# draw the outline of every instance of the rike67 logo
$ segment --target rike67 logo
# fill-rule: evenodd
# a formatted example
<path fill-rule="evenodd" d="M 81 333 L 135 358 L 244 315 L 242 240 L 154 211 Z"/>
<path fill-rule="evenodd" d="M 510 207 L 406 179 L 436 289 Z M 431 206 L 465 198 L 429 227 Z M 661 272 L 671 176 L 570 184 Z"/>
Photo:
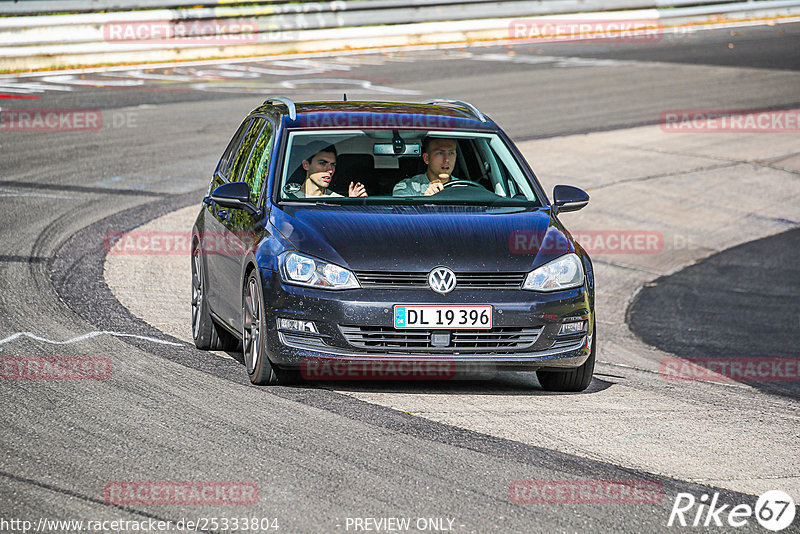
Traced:
<path fill-rule="evenodd" d="M 702 528 L 727 526 L 736 528 L 748 526 L 753 516 L 762 527 L 773 532 L 782 531 L 792 524 L 796 513 L 794 500 L 787 493 L 777 490 L 771 490 L 762 494 L 757 500 L 754 508 L 747 504 L 740 504 L 733 506 L 719 503 L 719 493 L 714 493 L 712 497 L 707 494 L 702 494 L 698 500 L 691 493 L 677 493 L 667 524 L 668 527 L 697 527 Z"/>

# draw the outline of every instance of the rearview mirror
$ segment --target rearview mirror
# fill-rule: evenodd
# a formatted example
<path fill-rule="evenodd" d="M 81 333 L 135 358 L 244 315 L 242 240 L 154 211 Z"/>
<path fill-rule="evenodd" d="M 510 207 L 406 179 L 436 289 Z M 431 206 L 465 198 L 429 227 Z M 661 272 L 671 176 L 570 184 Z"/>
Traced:
<path fill-rule="evenodd" d="M 552 205 L 553 213 L 556 214 L 563 212 L 568 212 L 580 210 L 587 205 L 590 198 L 586 192 L 579 188 L 573 186 L 563 185 L 555 185 L 553 192 L 553 198 L 554 200 Z"/>
<path fill-rule="evenodd" d="M 259 211 L 254 204 L 250 202 L 250 196 L 251 192 L 248 184 L 244 182 L 234 182 L 220 185 L 213 191 L 209 197 L 210 200 L 223 207 L 237 209 L 243 209 L 252 215 L 256 215 Z"/>
<path fill-rule="evenodd" d="M 420 144 L 410 143 L 404 143 L 396 147 L 394 143 L 375 143 L 373 146 L 373 155 L 391 155 L 395 156 L 408 155 L 420 155 L 421 151 Z"/>

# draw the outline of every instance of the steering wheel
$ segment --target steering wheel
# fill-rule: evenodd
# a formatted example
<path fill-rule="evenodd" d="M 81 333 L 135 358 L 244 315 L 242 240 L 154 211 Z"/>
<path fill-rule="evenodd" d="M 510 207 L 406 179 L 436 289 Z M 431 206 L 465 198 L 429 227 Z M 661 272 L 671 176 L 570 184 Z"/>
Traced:
<path fill-rule="evenodd" d="M 452 180 L 442 185 L 442 190 L 450 187 L 457 186 L 466 186 L 479 187 L 485 190 L 484 186 L 476 182 L 470 180 L 460 179 Z"/>

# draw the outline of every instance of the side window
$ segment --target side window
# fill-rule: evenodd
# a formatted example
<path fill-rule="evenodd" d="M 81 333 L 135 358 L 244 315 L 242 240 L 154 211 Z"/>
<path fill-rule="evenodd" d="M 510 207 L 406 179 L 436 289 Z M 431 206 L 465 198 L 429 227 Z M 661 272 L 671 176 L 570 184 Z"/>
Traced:
<path fill-rule="evenodd" d="M 272 147 L 273 131 L 273 127 L 271 123 L 267 121 L 256 142 L 246 168 L 245 173 L 241 180 L 247 182 L 251 189 L 250 202 L 257 203 L 262 186 L 266 180 Z"/>
<path fill-rule="evenodd" d="M 252 122 L 252 120 L 245 120 L 240 126 L 229 143 L 217 167 L 217 171 L 227 178 L 229 178 L 231 160 L 236 153 L 240 144 L 245 131 Z"/>
<path fill-rule="evenodd" d="M 254 119 L 250 127 L 244 135 L 240 147 L 235 155 L 232 159 L 231 171 L 228 177 L 231 182 L 240 181 L 244 181 L 243 172 L 245 167 L 263 126 L 267 122 L 265 118 L 258 118 Z"/>
<path fill-rule="evenodd" d="M 460 152 L 459 154 L 460 164 L 464 165 L 464 172 L 460 175 L 456 175 L 460 178 L 468 179 L 474 181 L 481 181 L 484 177 L 484 173 L 481 172 L 482 166 L 477 146 L 475 140 L 464 140 L 459 143 Z"/>

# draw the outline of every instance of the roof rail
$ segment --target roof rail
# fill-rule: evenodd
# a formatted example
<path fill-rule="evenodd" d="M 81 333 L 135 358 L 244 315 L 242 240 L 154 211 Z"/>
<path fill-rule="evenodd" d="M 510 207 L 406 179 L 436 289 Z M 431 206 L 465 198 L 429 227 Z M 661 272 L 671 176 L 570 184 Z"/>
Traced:
<path fill-rule="evenodd" d="M 286 105 L 289 111 L 289 116 L 291 120 L 295 120 L 297 115 L 296 107 L 294 102 L 290 98 L 282 96 L 270 96 L 264 101 L 264 105 L 270 102 L 280 102 Z"/>
<path fill-rule="evenodd" d="M 423 104 L 451 104 L 459 106 L 466 109 L 471 112 L 474 116 L 482 122 L 487 122 L 486 117 L 473 105 L 467 102 L 460 100 L 437 98 L 424 101 Z"/>

